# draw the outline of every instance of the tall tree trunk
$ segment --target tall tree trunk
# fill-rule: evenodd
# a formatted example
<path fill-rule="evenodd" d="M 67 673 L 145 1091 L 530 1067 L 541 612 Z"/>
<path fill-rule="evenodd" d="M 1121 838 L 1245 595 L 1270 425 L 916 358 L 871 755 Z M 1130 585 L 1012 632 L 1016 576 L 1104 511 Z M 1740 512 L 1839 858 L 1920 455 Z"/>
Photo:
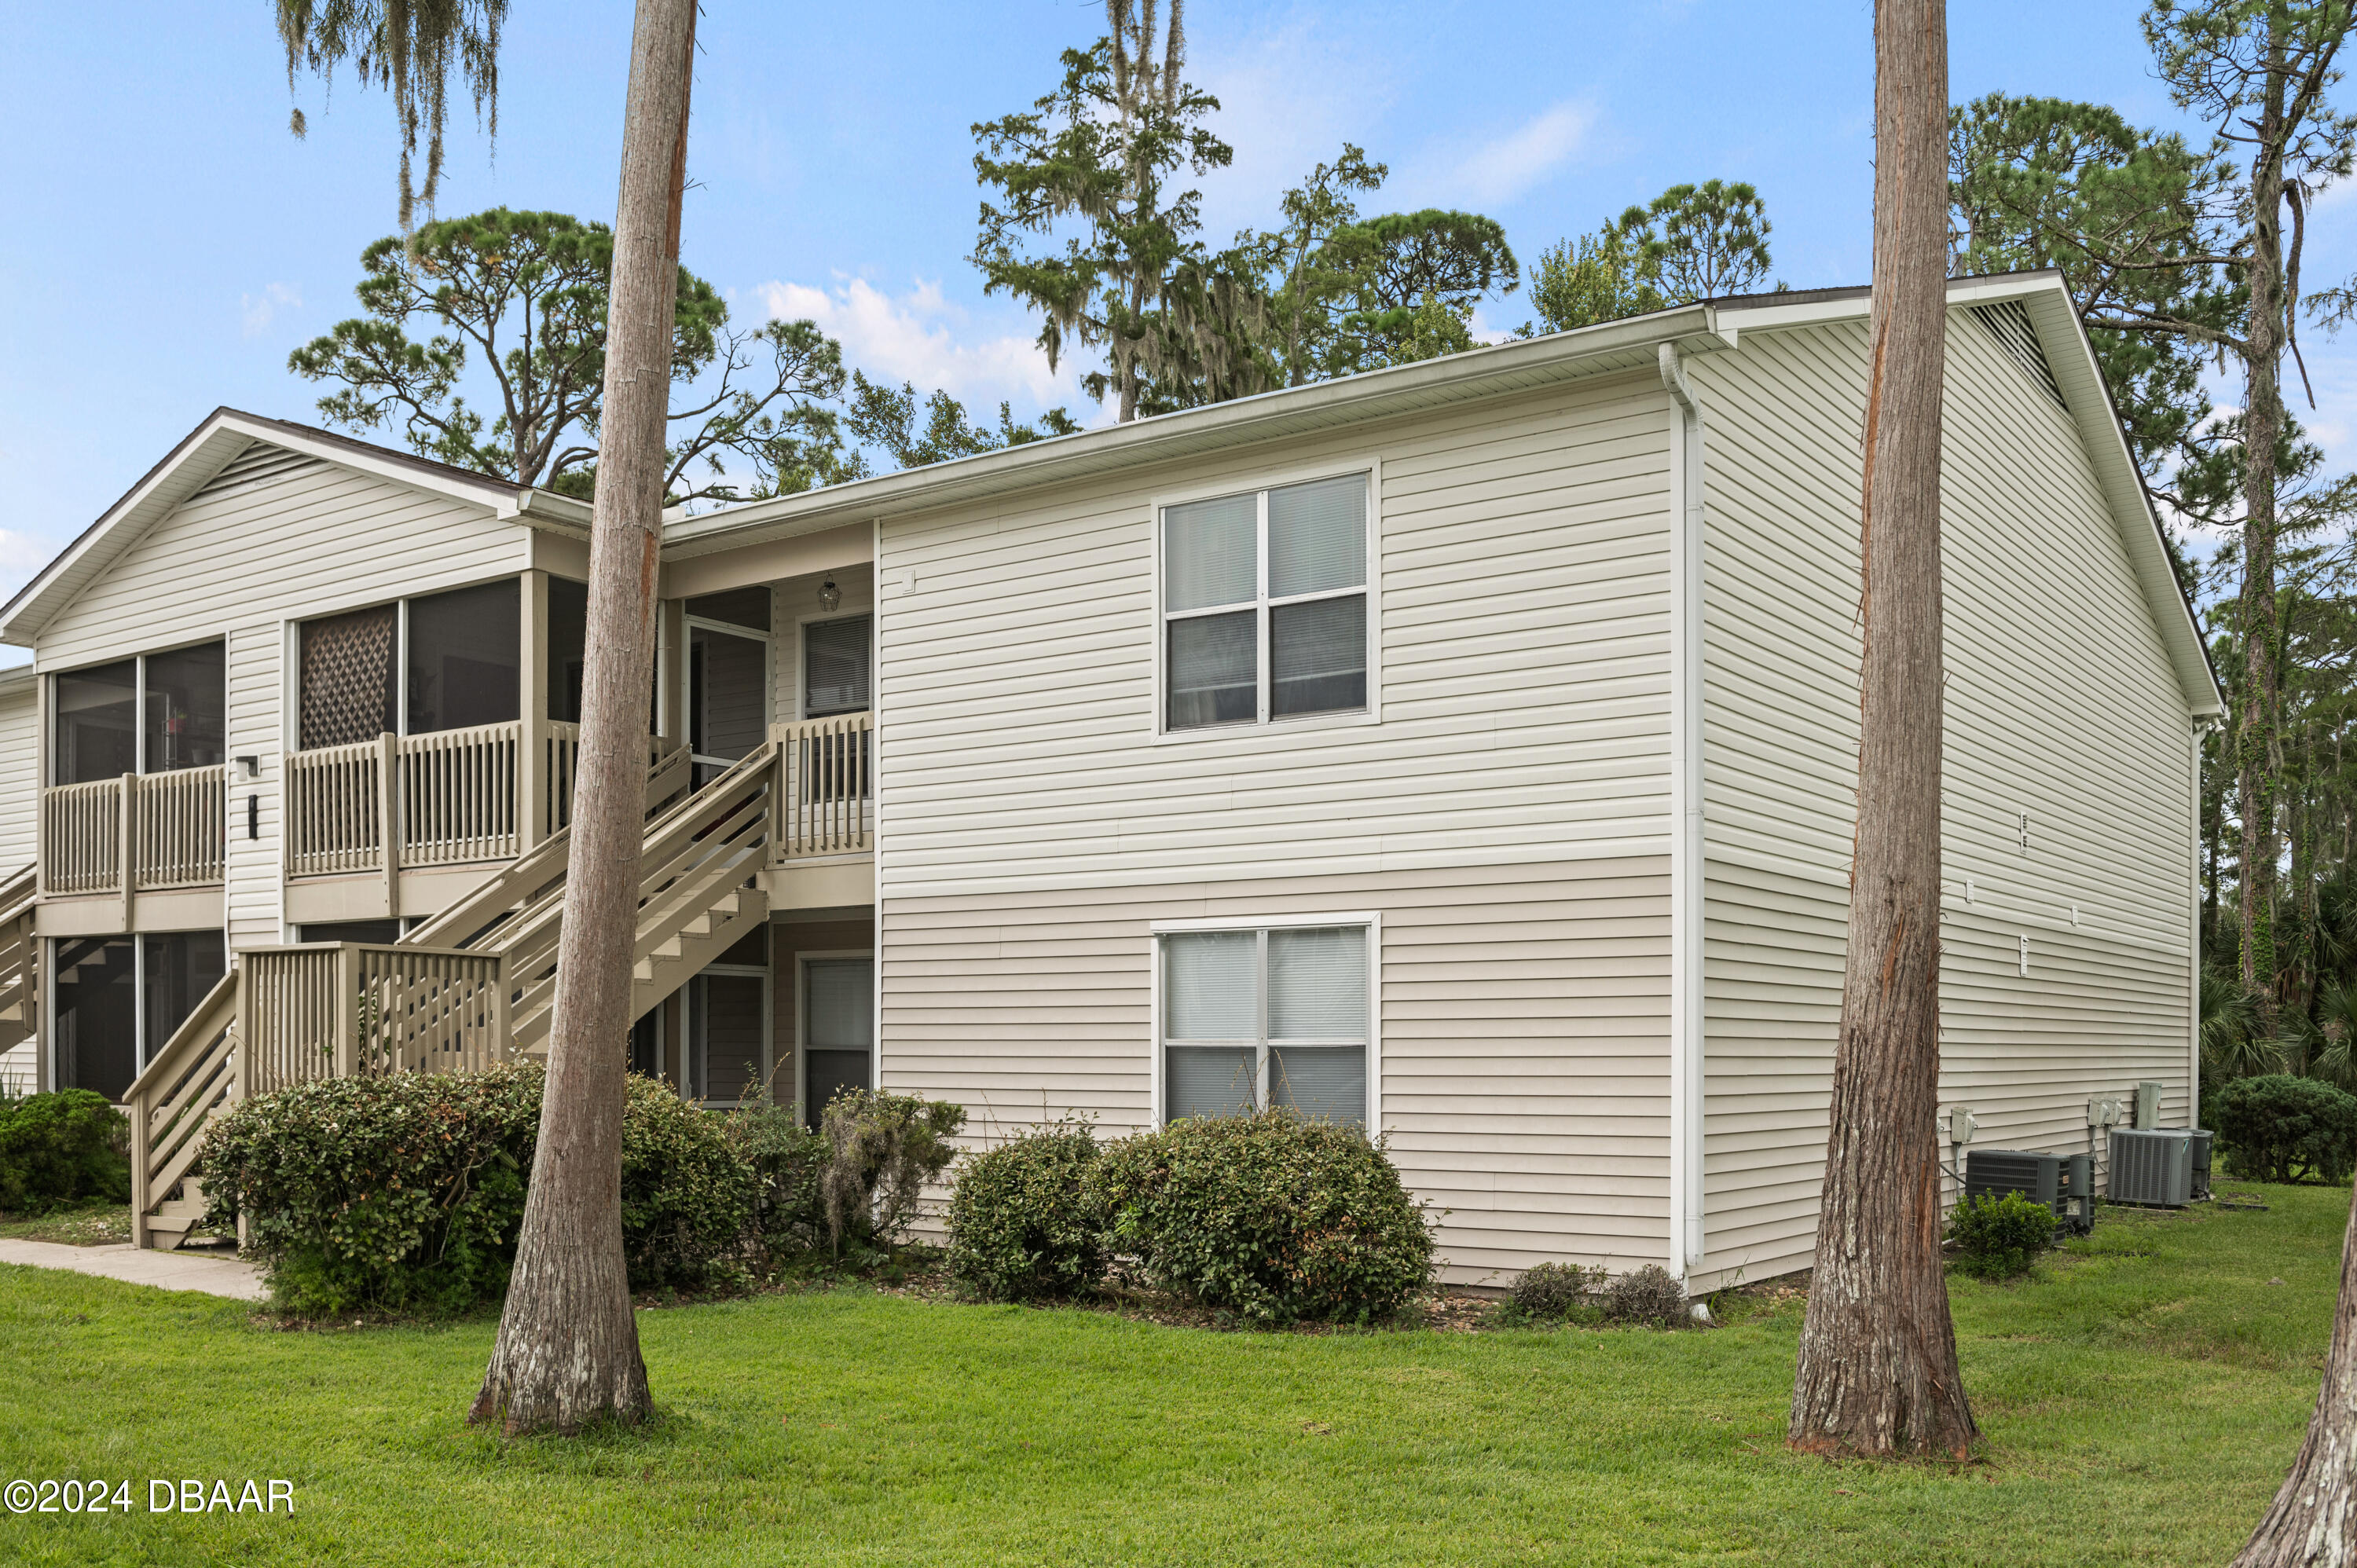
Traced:
<path fill-rule="evenodd" d="M 2281 212 L 2284 199 L 2283 137 L 2287 87 L 2284 42 L 2271 30 L 2265 49 L 2266 70 L 2251 180 L 2254 223 L 2246 277 L 2250 296 L 2245 353 L 2244 573 L 2238 618 L 2245 659 L 2244 704 L 2237 729 L 2235 753 L 2243 815 L 2241 836 L 2241 978 L 2257 997 L 2263 1031 L 2274 1034 L 2278 997 L 2276 917 L 2278 800 L 2283 765 L 2276 584 L 2276 453 L 2283 420 L 2279 372 L 2286 335 Z"/>
<path fill-rule="evenodd" d="M 2345 1568 L 2357 1563 L 2357 1194 L 2352 1194 L 2352 1212 L 2345 1231 L 2338 1306 L 2325 1374 L 2307 1434 L 2287 1477 L 2231 1568 Z"/>
<path fill-rule="evenodd" d="M 1799 1350 L 1789 1436 L 1793 1447 L 1818 1453 L 1963 1455 L 1976 1434 L 1962 1389 L 1940 1249 L 1941 1213 L 1936 1123 L 1939 1003 L 1943 682 L 1940 487 L 1945 293 L 1947 75 L 1943 0 L 1880 0 L 1875 10 L 1877 123 L 1873 294 L 1862 530 L 1864 576 L 1859 777 L 1844 993 L 1814 1271 Z"/>
<path fill-rule="evenodd" d="M 645 755 L 673 330 L 696 0 L 638 0 L 615 237 L 603 421 L 593 520 L 583 714 L 544 1111 L 518 1251 L 495 1347 L 470 1417 L 514 1433 L 644 1418 L 652 1405 L 627 1283 L 619 1201 L 630 1001 L 643 821 Z"/>

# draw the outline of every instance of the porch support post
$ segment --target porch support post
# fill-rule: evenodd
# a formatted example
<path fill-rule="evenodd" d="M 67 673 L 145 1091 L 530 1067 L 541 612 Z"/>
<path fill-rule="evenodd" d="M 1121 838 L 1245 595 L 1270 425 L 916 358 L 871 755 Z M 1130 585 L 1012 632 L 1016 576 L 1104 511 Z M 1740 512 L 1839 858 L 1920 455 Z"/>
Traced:
<path fill-rule="evenodd" d="M 135 811 L 137 782 L 136 774 L 127 773 L 121 777 L 118 802 L 117 867 L 119 887 L 121 929 L 127 934 L 133 930 L 133 908 L 135 891 L 134 847 L 135 843 Z"/>
<path fill-rule="evenodd" d="M 336 1076 L 340 1079 L 358 1075 L 358 1042 L 357 948 L 349 942 L 338 945 L 333 969 L 335 1036 L 333 1056 Z"/>
<path fill-rule="evenodd" d="M 523 574 L 521 596 L 520 718 L 521 737 L 515 775 L 518 798 L 515 808 L 518 854 L 527 854 L 546 837 L 552 827 L 545 820 L 548 779 L 547 757 L 548 576 L 536 569 Z"/>
<path fill-rule="evenodd" d="M 400 915 L 399 875 L 402 827 L 399 815 L 401 802 L 398 771 L 400 757 L 398 737 L 388 731 L 379 736 L 379 812 L 382 869 L 384 883 L 387 918 L 398 918 Z"/>

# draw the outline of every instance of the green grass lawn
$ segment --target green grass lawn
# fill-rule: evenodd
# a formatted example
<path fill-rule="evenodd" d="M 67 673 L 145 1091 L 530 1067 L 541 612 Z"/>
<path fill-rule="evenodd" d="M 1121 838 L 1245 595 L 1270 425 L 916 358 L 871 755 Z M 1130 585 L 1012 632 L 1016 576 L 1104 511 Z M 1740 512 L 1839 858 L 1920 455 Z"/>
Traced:
<path fill-rule="evenodd" d="M 2230 1555 L 2273 1492 L 2300 1438 L 2328 1337 L 2346 1190 L 2265 1188 L 2271 1210 L 2168 1217 L 2109 1210 L 2095 1235 L 2018 1285 L 1953 1284 L 1965 1375 L 1988 1452 L 1968 1467 L 1823 1464 L 1781 1449 L 1799 1315 L 1791 1306 L 1707 1333 L 1601 1330 L 1273 1336 L 1167 1327 L 1098 1313 L 960 1305 L 845 1290 L 642 1313 L 640 1325 L 664 1423 L 632 1436 L 500 1444 L 462 1426 L 492 1325 L 280 1333 L 236 1304 L 42 1271 L 0 1268 L 0 1477 L 127 1477 L 144 1511 L 148 1477 L 293 1480 L 297 1513 L 0 1517 L 0 1562 L 240 1563 L 2217 1563 Z"/>

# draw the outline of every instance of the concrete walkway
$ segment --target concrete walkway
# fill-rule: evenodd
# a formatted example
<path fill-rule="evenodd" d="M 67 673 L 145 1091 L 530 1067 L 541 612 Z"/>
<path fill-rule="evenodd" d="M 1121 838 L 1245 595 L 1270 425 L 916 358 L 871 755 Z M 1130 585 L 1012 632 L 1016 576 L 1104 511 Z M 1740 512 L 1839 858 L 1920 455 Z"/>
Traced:
<path fill-rule="evenodd" d="M 66 1270 L 166 1289 L 199 1292 L 234 1299 L 255 1301 L 265 1299 L 268 1294 L 256 1265 L 226 1256 L 135 1249 L 127 1243 L 81 1246 L 0 1238 L 0 1262 Z"/>

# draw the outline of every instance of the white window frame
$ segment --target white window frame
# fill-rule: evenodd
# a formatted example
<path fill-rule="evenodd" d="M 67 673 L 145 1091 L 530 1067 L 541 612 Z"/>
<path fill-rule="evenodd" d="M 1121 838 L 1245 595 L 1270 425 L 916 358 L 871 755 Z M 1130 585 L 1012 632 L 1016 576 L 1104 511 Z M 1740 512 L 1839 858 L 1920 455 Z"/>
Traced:
<path fill-rule="evenodd" d="M 774 982 L 770 967 L 713 962 L 705 965 L 682 987 L 681 1047 L 677 1088 L 682 1097 L 713 1109 L 736 1109 L 744 1103 L 743 1099 L 723 1101 L 689 1092 L 691 1076 L 696 1079 L 695 1089 L 708 1089 L 708 1065 L 704 1058 L 705 1045 L 694 1037 L 699 1020 L 695 1004 L 694 982 L 712 976 L 758 978 L 761 981 L 761 1042 L 757 1083 L 767 1086 L 774 1073 Z"/>
<path fill-rule="evenodd" d="M 853 605 L 848 601 L 833 612 L 812 612 L 795 617 L 791 661 L 793 684 L 791 707 L 794 722 L 807 721 L 811 716 L 808 711 L 807 629 L 814 624 L 832 623 L 864 616 L 870 620 L 869 703 L 864 711 L 874 714 L 877 697 L 877 610 L 872 604 Z"/>
<path fill-rule="evenodd" d="M 796 1080 L 794 1085 L 793 1106 L 803 1107 L 808 1100 L 808 1055 L 812 1047 L 808 1009 L 811 993 L 806 972 L 811 961 L 867 961 L 873 983 L 880 974 L 875 949 L 871 949 L 814 950 L 797 952 L 794 972 L 794 1000 Z M 867 1087 L 873 1092 L 880 1088 L 881 1034 L 871 1025 L 870 1073 Z"/>
<path fill-rule="evenodd" d="M 1157 1130 L 1167 1123 L 1165 939 L 1170 935 L 1200 933 L 1257 933 L 1262 937 L 1257 982 L 1262 1016 L 1256 1092 L 1260 1105 L 1267 1102 L 1266 935 L 1270 930 L 1361 927 L 1366 931 L 1367 985 L 1365 1129 L 1371 1137 L 1382 1132 L 1382 1033 L 1383 918 L 1379 911 L 1340 911 L 1237 918 L 1181 918 L 1150 922 L 1148 938 L 1150 996 L 1146 1067 L 1149 1084 L 1149 1128 Z"/>
<path fill-rule="evenodd" d="M 1155 681 L 1151 726 L 1154 744 L 1176 744 L 1272 732 L 1343 727 L 1381 723 L 1381 555 L 1382 480 L 1380 458 L 1369 456 L 1258 475 L 1246 483 L 1212 484 L 1149 497 Z M 1268 593 L 1267 493 L 1274 489 L 1363 474 L 1367 488 L 1365 575 L 1363 585 L 1272 599 Z M 1366 703 L 1361 709 L 1275 717 L 1270 712 L 1273 669 L 1270 644 L 1271 608 L 1361 593 L 1366 602 Z M 1166 611 L 1166 517 L 1171 507 L 1247 494 L 1254 495 L 1256 506 L 1256 596 L 1252 601 L 1193 610 Z M 1235 613 L 1248 607 L 1256 614 L 1257 709 L 1254 719 L 1174 729 L 1168 725 L 1168 628 L 1172 620 Z"/>

